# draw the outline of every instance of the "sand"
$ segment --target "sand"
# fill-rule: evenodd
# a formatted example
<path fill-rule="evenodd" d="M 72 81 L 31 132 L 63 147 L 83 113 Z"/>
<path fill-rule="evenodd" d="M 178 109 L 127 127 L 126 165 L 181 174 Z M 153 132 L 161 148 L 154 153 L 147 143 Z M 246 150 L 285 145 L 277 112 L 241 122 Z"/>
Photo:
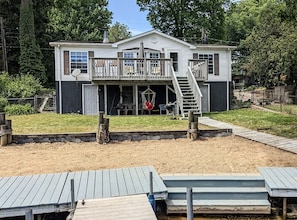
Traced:
<path fill-rule="evenodd" d="M 258 173 L 258 167 L 275 166 L 281 167 L 288 166 L 297 166 L 297 155 L 262 144 L 235 136 L 223 137 L 201 139 L 193 141 L 187 139 L 182 139 L 162 140 L 113 142 L 105 145 L 101 145 L 96 142 L 70 143 L 34 143 L 19 145 L 14 144 L 9 146 L 0 147 L 0 176 L 26 175 L 33 174 L 52 173 L 70 171 L 95 170 L 138 166 L 153 165 L 160 174 L 175 174 L 179 173 L 186 174 L 208 174 L 243 173 Z"/>

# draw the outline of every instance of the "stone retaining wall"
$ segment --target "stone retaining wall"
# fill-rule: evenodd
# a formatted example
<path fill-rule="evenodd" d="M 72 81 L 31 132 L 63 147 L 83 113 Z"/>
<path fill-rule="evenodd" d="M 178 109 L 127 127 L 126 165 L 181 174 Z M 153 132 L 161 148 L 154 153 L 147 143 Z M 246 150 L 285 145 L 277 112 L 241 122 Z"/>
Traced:
<path fill-rule="evenodd" d="M 86 142 L 96 142 L 96 132 L 92 133 L 79 133 L 57 134 L 49 134 L 27 135 L 13 135 L 12 140 L 13 138 L 13 143 L 21 144 L 30 143 L 41 143 L 45 142 L 49 143 L 60 142 L 73 142 L 77 143 Z M 110 137 L 111 141 L 123 141 L 127 140 L 131 141 L 150 140 L 172 139 L 183 138 L 187 138 L 187 131 L 149 131 L 145 132 L 111 132 Z M 232 134 L 232 129 L 214 129 L 212 130 L 199 130 L 200 137 L 219 137 L 228 136 Z"/>

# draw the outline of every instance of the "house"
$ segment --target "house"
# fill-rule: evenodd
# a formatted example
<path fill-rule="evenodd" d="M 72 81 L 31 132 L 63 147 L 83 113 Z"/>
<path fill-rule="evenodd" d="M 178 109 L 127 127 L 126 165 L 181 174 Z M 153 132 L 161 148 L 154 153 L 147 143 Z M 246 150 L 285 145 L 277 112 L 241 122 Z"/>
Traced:
<path fill-rule="evenodd" d="M 194 45 L 154 30 L 114 43 L 109 43 L 105 38 L 104 43 L 59 41 L 49 43 L 55 50 L 55 72 L 57 101 L 56 106 L 57 113 L 80 113 L 88 115 L 97 114 L 100 110 L 109 115 L 124 114 L 159 114 L 164 106 L 173 106 L 176 113 L 186 117 L 189 111 L 199 114 L 205 112 L 224 111 L 230 109 L 230 92 L 232 88 L 231 71 L 231 51 L 236 47 L 229 46 L 202 44 L 204 45 Z"/>

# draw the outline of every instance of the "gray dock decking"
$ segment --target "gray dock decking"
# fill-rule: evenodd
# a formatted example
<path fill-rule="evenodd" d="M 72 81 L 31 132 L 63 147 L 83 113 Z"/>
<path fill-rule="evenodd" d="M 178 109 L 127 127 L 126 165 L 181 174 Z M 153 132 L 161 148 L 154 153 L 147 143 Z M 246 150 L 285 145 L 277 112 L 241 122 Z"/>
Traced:
<path fill-rule="evenodd" d="M 286 198 L 293 197 L 297 197 L 297 167 L 261 167 L 260 166 L 259 171 L 265 180 L 265 185 L 268 192 L 270 196 L 275 197 L 282 197 Z"/>
<path fill-rule="evenodd" d="M 149 176 L 150 170 L 153 174 L 153 188 L 156 198 L 166 198 L 167 189 L 163 182 L 156 171 L 152 166 L 137 167 L 116 169 L 95 170 L 91 171 L 69 172 L 50 174 L 4 177 L 0 177 L 0 218 L 19 216 L 24 216 L 27 209 L 32 209 L 33 214 L 50 213 L 55 212 L 68 211 L 71 207 L 71 202 L 70 181 L 74 178 L 75 198 L 76 201 L 80 200 L 105 198 L 130 195 L 145 194 L 149 193 Z"/>
<path fill-rule="evenodd" d="M 198 119 L 199 123 L 214 127 L 226 129 L 226 128 L 231 129 L 232 129 L 232 133 L 237 136 L 238 136 L 261 143 L 265 144 L 293 153 L 297 153 L 297 140 L 290 139 L 273 135 L 248 129 L 238 126 L 233 125 L 215 120 L 211 119 L 207 117 L 201 117 Z"/>

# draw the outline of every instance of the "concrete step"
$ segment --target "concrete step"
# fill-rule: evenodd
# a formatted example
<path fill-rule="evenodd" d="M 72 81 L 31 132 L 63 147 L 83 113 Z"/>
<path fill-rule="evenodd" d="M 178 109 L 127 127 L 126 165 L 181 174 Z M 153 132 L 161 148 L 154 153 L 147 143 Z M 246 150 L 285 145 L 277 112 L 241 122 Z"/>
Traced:
<path fill-rule="evenodd" d="M 193 199 L 196 200 L 252 200 L 263 200 L 268 199 L 268 193 L 266 189 L 267 188 L 261 187 L 193 187 L 192 189 L 193 195 Z M 175 200 L 186 200 L 186 195 L 187 189 L 184 187 L 169 187 L 168 190 L 168 199 Z"/>
<path fill-rule="evenodd" d="M 196 214 L 270 214 L 271 210 L 271 203 L 267 200 L 193 200 L 193 212 Z M 186 200 L 166 200 L 167 208 L 167 213 L 187 213 L 187 204 Z"/>

